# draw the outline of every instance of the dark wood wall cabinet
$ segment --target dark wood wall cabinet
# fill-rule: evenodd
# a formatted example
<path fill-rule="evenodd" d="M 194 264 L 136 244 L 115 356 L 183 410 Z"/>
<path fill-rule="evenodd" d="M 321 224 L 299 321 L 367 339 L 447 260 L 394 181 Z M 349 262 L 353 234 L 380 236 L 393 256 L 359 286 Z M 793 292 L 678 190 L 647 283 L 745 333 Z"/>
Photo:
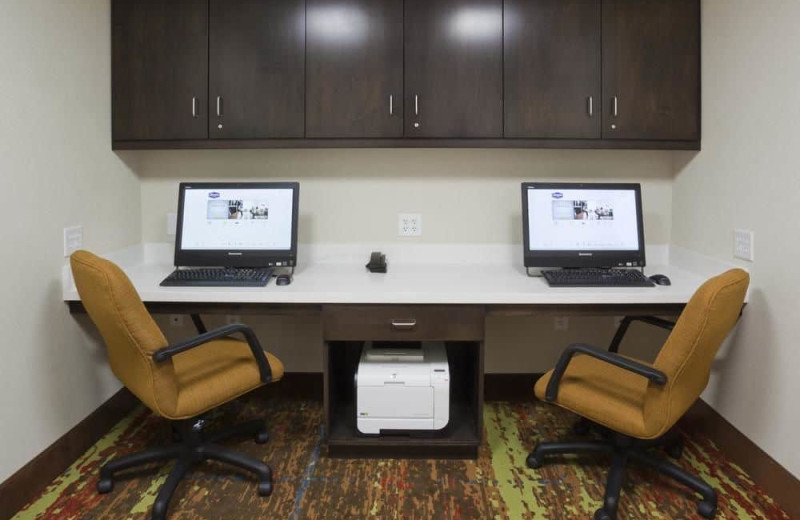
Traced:
<path fill-rule="evenodd" d="M 114 149 L 289 148 L 334 147 L 424 147 L 700 149 L 700 0 L 112 0 L 112 137 Z"/>

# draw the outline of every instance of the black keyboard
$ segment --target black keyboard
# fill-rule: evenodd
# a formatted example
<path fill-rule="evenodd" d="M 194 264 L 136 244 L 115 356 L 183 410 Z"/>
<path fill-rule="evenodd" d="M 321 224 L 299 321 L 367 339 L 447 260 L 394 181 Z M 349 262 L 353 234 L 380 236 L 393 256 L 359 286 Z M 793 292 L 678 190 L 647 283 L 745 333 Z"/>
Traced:
<path fill-rule="evenodd" d="M 248 287 L 261 287 L 266 286 L 273 272 L 273 268 L 187 268 L 175 270 L 165 279 L 161 282 L 160 286 L 181 286 L 190 287 L 213 286 Z"/>
<path fill-rule="evenodd" d="M 542 274 L 551 287 L 652 287 L 656 284 L 651 281 L 639 270 L 627 269 L 605 269 L 582 268 L 576 269 L 543 270 Z"/>

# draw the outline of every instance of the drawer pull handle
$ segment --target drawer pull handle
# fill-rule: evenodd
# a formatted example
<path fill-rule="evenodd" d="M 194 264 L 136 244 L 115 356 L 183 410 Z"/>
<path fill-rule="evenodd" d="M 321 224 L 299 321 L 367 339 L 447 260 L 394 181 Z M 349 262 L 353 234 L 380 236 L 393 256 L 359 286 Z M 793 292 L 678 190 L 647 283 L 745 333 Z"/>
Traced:
<path fill-rule="evenodd" d="M 398 320 L 394 319 L 390 322 L 393 328 L 399 330 L 406 330 L 413 329 L 417 323 L 417 319 L 403 320 Z"/>

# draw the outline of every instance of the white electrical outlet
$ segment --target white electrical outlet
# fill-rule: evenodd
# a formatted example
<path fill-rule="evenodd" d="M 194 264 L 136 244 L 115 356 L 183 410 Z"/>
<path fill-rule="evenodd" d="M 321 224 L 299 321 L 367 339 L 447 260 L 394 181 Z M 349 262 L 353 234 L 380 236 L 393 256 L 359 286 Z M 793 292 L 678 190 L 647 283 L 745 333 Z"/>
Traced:
<path fill-rule="evenodd" d="M 734 231 L 734 257 L 749 261 L 754 261 L 754 232 L 746 230 L 736 229 Z"/>
<path fill-rule="evenodd" d="M 417 237 L 422 235 L 422 214 L 398 214 L 398 236 L 407 237 Z"/>
<path fill-rule="evenodd" d="M 177 213 L 167 213 L 166 220 L 166 229 L 167 235 L 172 236 L 176 236 L 177 224 Z"/>
<path fill-rule="evenodd" d="M 174 327 L 178 328 L 183 327 L 184 323 L 184 315 L 178 314 L 176 315 L 169 315 L 169 321 L 171 326 Z"/>
<path fill-rule="evenodd" d="M 64 256 L 69 257 L 74 252 L 82 248 L 83 229 L 81 225 L 72 227 L 64 228 L 63 233 L 63 240 Z"/>
<path fill-rule="evenodd" d="M 557 331 L 567 331 L 569 327 L 569 318 L 566 316 L 559 316 L 554 318 L 554 329 Z"/>
<path fill-rule="evenodd" d="M 231 324 L 240 323 L 241 321 L 241 316 L 237 315 L 226 315 L 226 324 Z"/>

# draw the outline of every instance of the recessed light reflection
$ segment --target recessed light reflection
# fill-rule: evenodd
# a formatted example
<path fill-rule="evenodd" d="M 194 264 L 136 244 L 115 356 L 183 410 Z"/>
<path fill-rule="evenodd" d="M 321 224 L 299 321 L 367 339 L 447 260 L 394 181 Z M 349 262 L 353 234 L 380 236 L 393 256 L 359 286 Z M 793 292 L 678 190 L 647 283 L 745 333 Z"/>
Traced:
<path fill-rule="evenodd" d="M 368 19 L 364 12 L 351 6 L 332 6 L 312 9 L 308 14 L 308 31 L 325 43 L 331 44 L 338 43 L 354 44 L 364 40 L 368 29 Z"/>
<path fill-rule="evenodd" d="M 449 30 L 450 34 L 460 40 L 471 42 L 485 41 L 497 38 L 502 34 L 502 10 L 489 7 L 464 7 L 457 10 L 450 19 L 449 26 Z"/>

